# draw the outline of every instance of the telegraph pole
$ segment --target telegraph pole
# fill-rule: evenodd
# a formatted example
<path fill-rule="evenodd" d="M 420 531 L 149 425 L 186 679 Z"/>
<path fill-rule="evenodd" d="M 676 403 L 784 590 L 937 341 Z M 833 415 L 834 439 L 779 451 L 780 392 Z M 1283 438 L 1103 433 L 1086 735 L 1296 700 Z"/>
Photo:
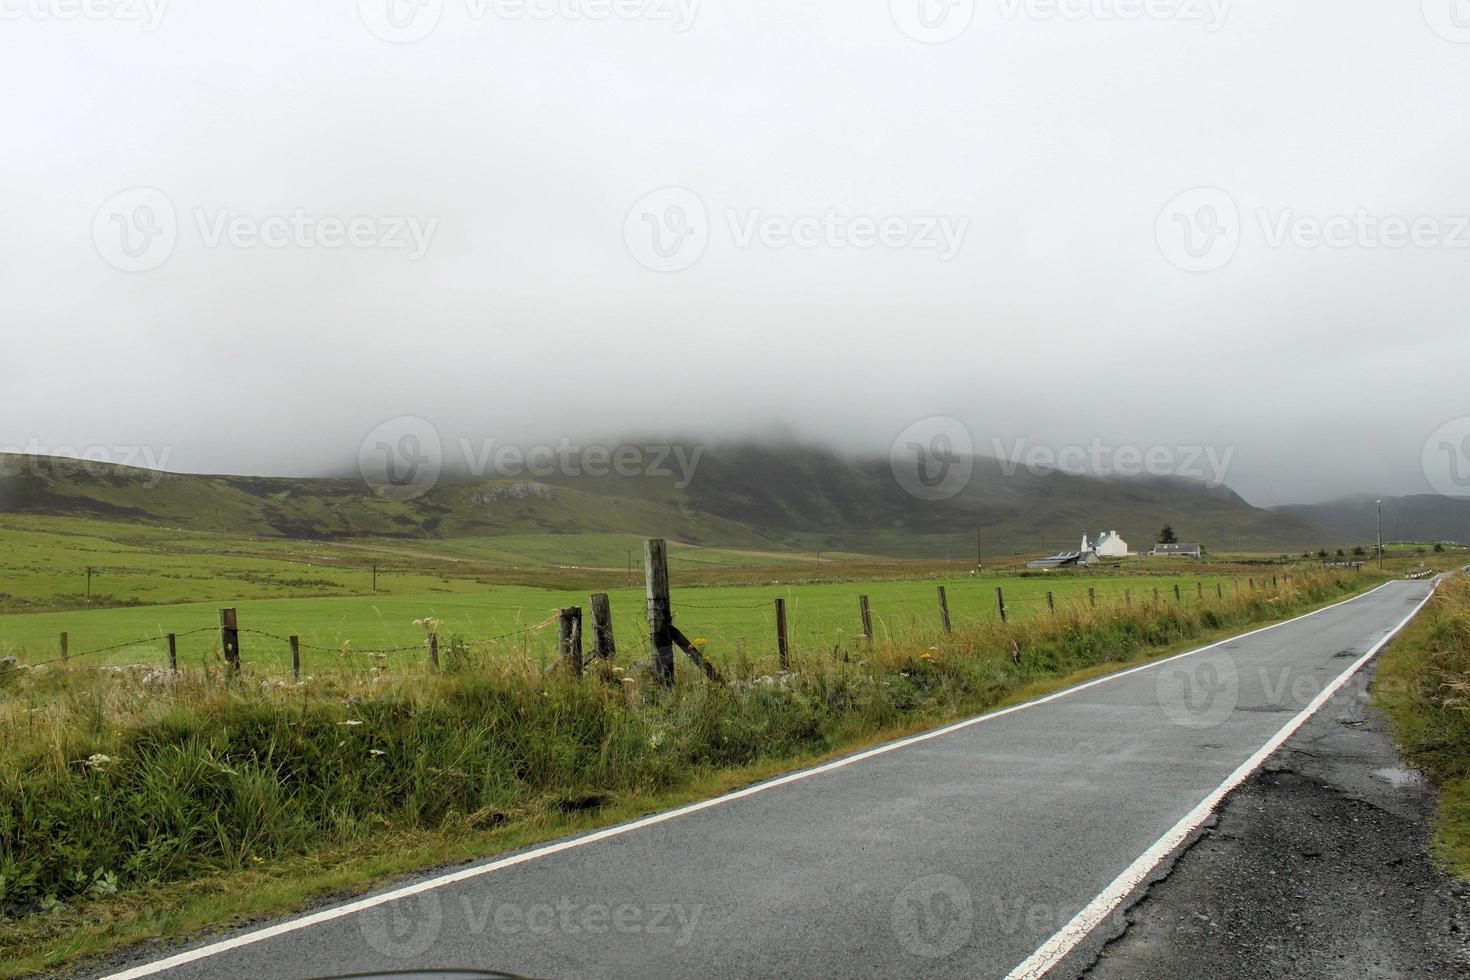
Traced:
<path fill-rule="evenodd" d="M 1380 498 L 1377 502 L 1378 544 L 1378 564 L 1381 573 L 1384 568 L 1384 554 L 1383 531 L 1382 508 L 1382 501 Z"/>

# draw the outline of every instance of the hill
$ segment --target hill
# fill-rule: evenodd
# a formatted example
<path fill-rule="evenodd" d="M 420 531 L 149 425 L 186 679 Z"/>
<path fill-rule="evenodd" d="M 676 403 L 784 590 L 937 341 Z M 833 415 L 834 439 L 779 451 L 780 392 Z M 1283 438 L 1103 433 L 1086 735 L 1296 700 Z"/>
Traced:
<path fill-rule="evenodd" d="M 417 500 L 399 501 L 376 495 L 361 481 L 168 474 L 126 467 L 36 457 L 0 456 L 0 512 L 73 516 L 296 539 L 406 538 L 445 539 L 507 535 L 611 533 L 662 536 L 695 545 L 785 551 L 835 551 L 907 558 L 968 556 L 980 548 L 987 556 L 1073 548 L 1082 533 L 1116 528 L 1137 548 L 1146 548 L 1160 526 L 1170 523 L 1184 540 L 1199 540 L 1214 550 L 1291 550 L 1322 545 L 1332 537 L 1299 515 L 1256 509 L 1230 490 L 1177 479 L 1108 479 L 1020 469 L 1008 473 L 999 461 L 978 456 L 966 487 L 951 499 L 925 502 L 904 491 L 887 458 L 849 458 L 819 447 L 738 443 L 705 448 L 688 487 L 675 476 L 561 476 L 539 479 L 460 480 L 442 483 Z"/>
<path fill-rule="evenodd" d="M 1456 498 L 1433 495 L 1383 498 L 1384 534 L 1387 541 L 1442 542 L 1470 543 L 1470 498 Z M 1368 496 L 1345 498 L 1320 504 L 1283 506 L 1274 509 L 1279 514 L 1326 527 L 1337 533 L 1341 543 L 1364 544 L 1376 541 L 1377 529 L 1376 497 Z"/>

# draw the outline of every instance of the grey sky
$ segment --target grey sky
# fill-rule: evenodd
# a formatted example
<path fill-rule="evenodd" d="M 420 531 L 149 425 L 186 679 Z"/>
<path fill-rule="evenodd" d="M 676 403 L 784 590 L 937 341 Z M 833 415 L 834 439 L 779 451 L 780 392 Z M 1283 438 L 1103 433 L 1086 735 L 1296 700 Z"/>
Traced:
<path fill-rule="evenodd" d="M 572 0 L 526 0 L 553 16 L 535 20 L 514 3 L 444 0 L 436 29 L 415 43 L 386 43 L 386 2 L 89 0 L 95 13 L 65 21 L 69 0 L 0 0 L 0 131 L 4 132 L 0 315 L 13 351 L 0 399 L 0 447 L 150 447 L 177 470 L 313 474 L 349 467 L 365 434 L 394 415 L 425 416 L 451 440 L 584 441 L 632 432 L 723 435 L 783 431 L 883 453 L 910 424 L 933 415 L 960 418 L 984 454 L 1004 446 L 1213 447 L 1234 452 L 1226 481 L 1258 504 L 1429 488 L 1420 458 L 1434 430 L 1466 414 L 1467 155 L 1470 30 L 1450 19 L 1453 1 L 1302 0 L 1073 1 L 1063 17 L 1043 0 L 978 2 L 969 28 L 943 45 L 914 41 L 916 0 L 848 0 L 672 3 L 621 0 L 599 21 Z M 652 271 L 635 204 L 665 187 L 690 189 L 708 216 L 696 261 L 678 271 Z M 155 268 L 121 272 L 113 214 L 134 218 L 140 197 L 114 196 L 138 187 L 159 189 L 175 211 L 173 248 Z M 1227 194 L 1225 250 L 1192 259 L 1169 239 L 1171 201 L 1201 186 L 1215 196 L 1182 198 L 1192 220 Z M 372 218 L 356 245 L 339 241 L 357 217 Z"/>

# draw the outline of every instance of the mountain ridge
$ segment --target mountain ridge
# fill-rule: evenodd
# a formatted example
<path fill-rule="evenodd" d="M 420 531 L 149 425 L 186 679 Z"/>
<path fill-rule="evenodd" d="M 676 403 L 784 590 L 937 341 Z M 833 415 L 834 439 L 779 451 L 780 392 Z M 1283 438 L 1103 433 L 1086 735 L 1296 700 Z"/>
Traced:
<path fill-rule="evenodd" d="M 908 465 L 877 456 L 850 456 L 808 445 L 745 442 L 706 447 L 687 487 L 676 473 L 638 477 L 566 475 L 446 479 L 416 499 L 398 500 L 373 492 L 365 480 L 182 474 L 37 456 L 0 455 L 0 512 L 73 515 L 174 526 L 202 526 L 260 536 L 295 538 L 447 538 L 509 534 L 618 532 L 671 538 L 700 545 L 798 551 L 839 551 L 903 558 L 1029 553 L 1075 547 L 1082 533 L 1118 529 L 1136 550 L 1146 550 L 1163 524 L 1215 550 L 1291 551 L 1336 543 L 1331 533 L 1299 515 L 1255 508 L 1231 490 L 1180 479 L 1098 477 L 1015 468 L 987 456 L 968 459 L 972 472 L 957 493 L 940 500 L 922 500 L 903 488 L 915 485 L 917 461 Z"/>

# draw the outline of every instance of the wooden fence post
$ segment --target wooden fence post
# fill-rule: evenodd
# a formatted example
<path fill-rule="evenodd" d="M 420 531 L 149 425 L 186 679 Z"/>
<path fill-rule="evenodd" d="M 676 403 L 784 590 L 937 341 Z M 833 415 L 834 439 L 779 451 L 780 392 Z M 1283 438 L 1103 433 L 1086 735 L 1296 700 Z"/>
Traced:
<path fill-rule="evenodd" d="M 1277 576 L 1273 574 L 1272 579 L 1272 585 L 1274 591 L 1278 586 Z"/>
<path fill-rule="evenodd" d="M 872 642 L 874 638 L 874 632 L 870 604 L 868 595 L 859 595 L 860 614 L 863 633 L 867 641 Z"/>
<path fill-rule="evenodd" d="M 172 673 L 178 671 L 176 634 L 170 633 L 167 637 L 168 659 L 169 669 Z"/>
<path fill-rule="evenodd" d="M 1125 605 L 1132 607 L 1131 606 L 1131 588 L 1125 588 Z"/>
<path fill-rule="evenodd" d="M 952 624 L 948 605 L 946 588 L 943 586 L 938 586 L 937 592 L 943 631 L 947 634 L 952 633 Z"/>
<path fill-rule="evenodd" d="M 59 637 L 60 651 L 60 656 L 63 663 L 67 661 L 69 657 L 69 634 L 66 632 L 61 632 Z"/>
<path fill-rule="evenodd" d="M 1202 582 L 1197 582 L 1197 598 L 1202 604 L 1204 595 L 1203 590 L 1203 586 Z"/>
<path fill-rule="evenodd" d="M 1157 587 L 1153 587 L 1153 602 L 1156 607 L 1159 603 L 1159 591 Z"/>
<path fill-rule="evenodd" d="M 226 662 L 232 670 L 239 672 L 241 665 L 241 657 L 237 611 L 233 608 L 220 609 L 220 638 L 221 646 Z"/>
<path fill-rule="evenodd" d="M 1048 590 L 1047 595 L 1047 603 L 1049 611 L 1054 615 L 1055 613 L 1055 602 L 1054 593 Z"/>
<path fill-rule="evenodd" d="M 668 686 L 674 682 L 674 654 L 672 634 L 672 618 L 666 544 L 663 539 L 650 539 L 645 542 L 645 554 L 647 597 L 647 616 L 649 625 L 654 677 L 660 685 Z"/>
<path fill-rule="evenodd" d="M 1223 588 L 1222 583 L 1217 582 L 1217 600 L 1223 600 Z"/>
<path fill-rule="evenodd" d="M 591 596 L 591 605 L 595 656 L 602 660 L 613 660 L 616 654 L 616 647 L 610 599 L 607 594 L 599 593 Z"/>
<path fill-rule="evenodd" d="M 300 682 L 301 670 L 300 645 L 299 636 L 291 635 L 289 639 L 291 658 L 291 669 L 293 682 Z"/>
<path fill-rule="evenodd" d="M 1095 588 L 1090 587 L 1088 591 L 1090 607 L 1095 609 L 1097 604 Z"/>
<path fill-rule="evenodd" d="M 996 597 L 1000 618 L 1003 624 L 1008 621 L 1008 617 L 1006 605 L 1004 599 L 1002 587 L 996 587 Z"/>
<path fill-rule="evenodd" d="M 567 659 L 574 676 L 581 677 L 583 672 L 583 645 L 582 638 L 583 610 L 579 606 L 560 609 L 559 634 L 559 643 L 561 655 Z"/>
<path fill-rule="evenodd" d="M 1249 587 L 1253 592 L 1255 588 L 1253 576 L 1248 581 Z"/>
<path fill-rule="evenodd" d="M 1176 599 L 1176 604 L 1182 604 L 1182 598 L 1180 586 L 1176 583 L 1174 586 L 1174 591 Z"/>
<path fill-rule="evenodd" d="M 436 671 L 440 668 L 439 647 L 437 633 L 430 633 L 428 639 L 428 645 L 431 667 Z"/>
<path fill-rule="evenodd" d="M 790 655 L 786 603 L 784 598 L 776 598 L 775 603 L 775 610 L 779 664 L 780 671 L 790 672 Z"/>

